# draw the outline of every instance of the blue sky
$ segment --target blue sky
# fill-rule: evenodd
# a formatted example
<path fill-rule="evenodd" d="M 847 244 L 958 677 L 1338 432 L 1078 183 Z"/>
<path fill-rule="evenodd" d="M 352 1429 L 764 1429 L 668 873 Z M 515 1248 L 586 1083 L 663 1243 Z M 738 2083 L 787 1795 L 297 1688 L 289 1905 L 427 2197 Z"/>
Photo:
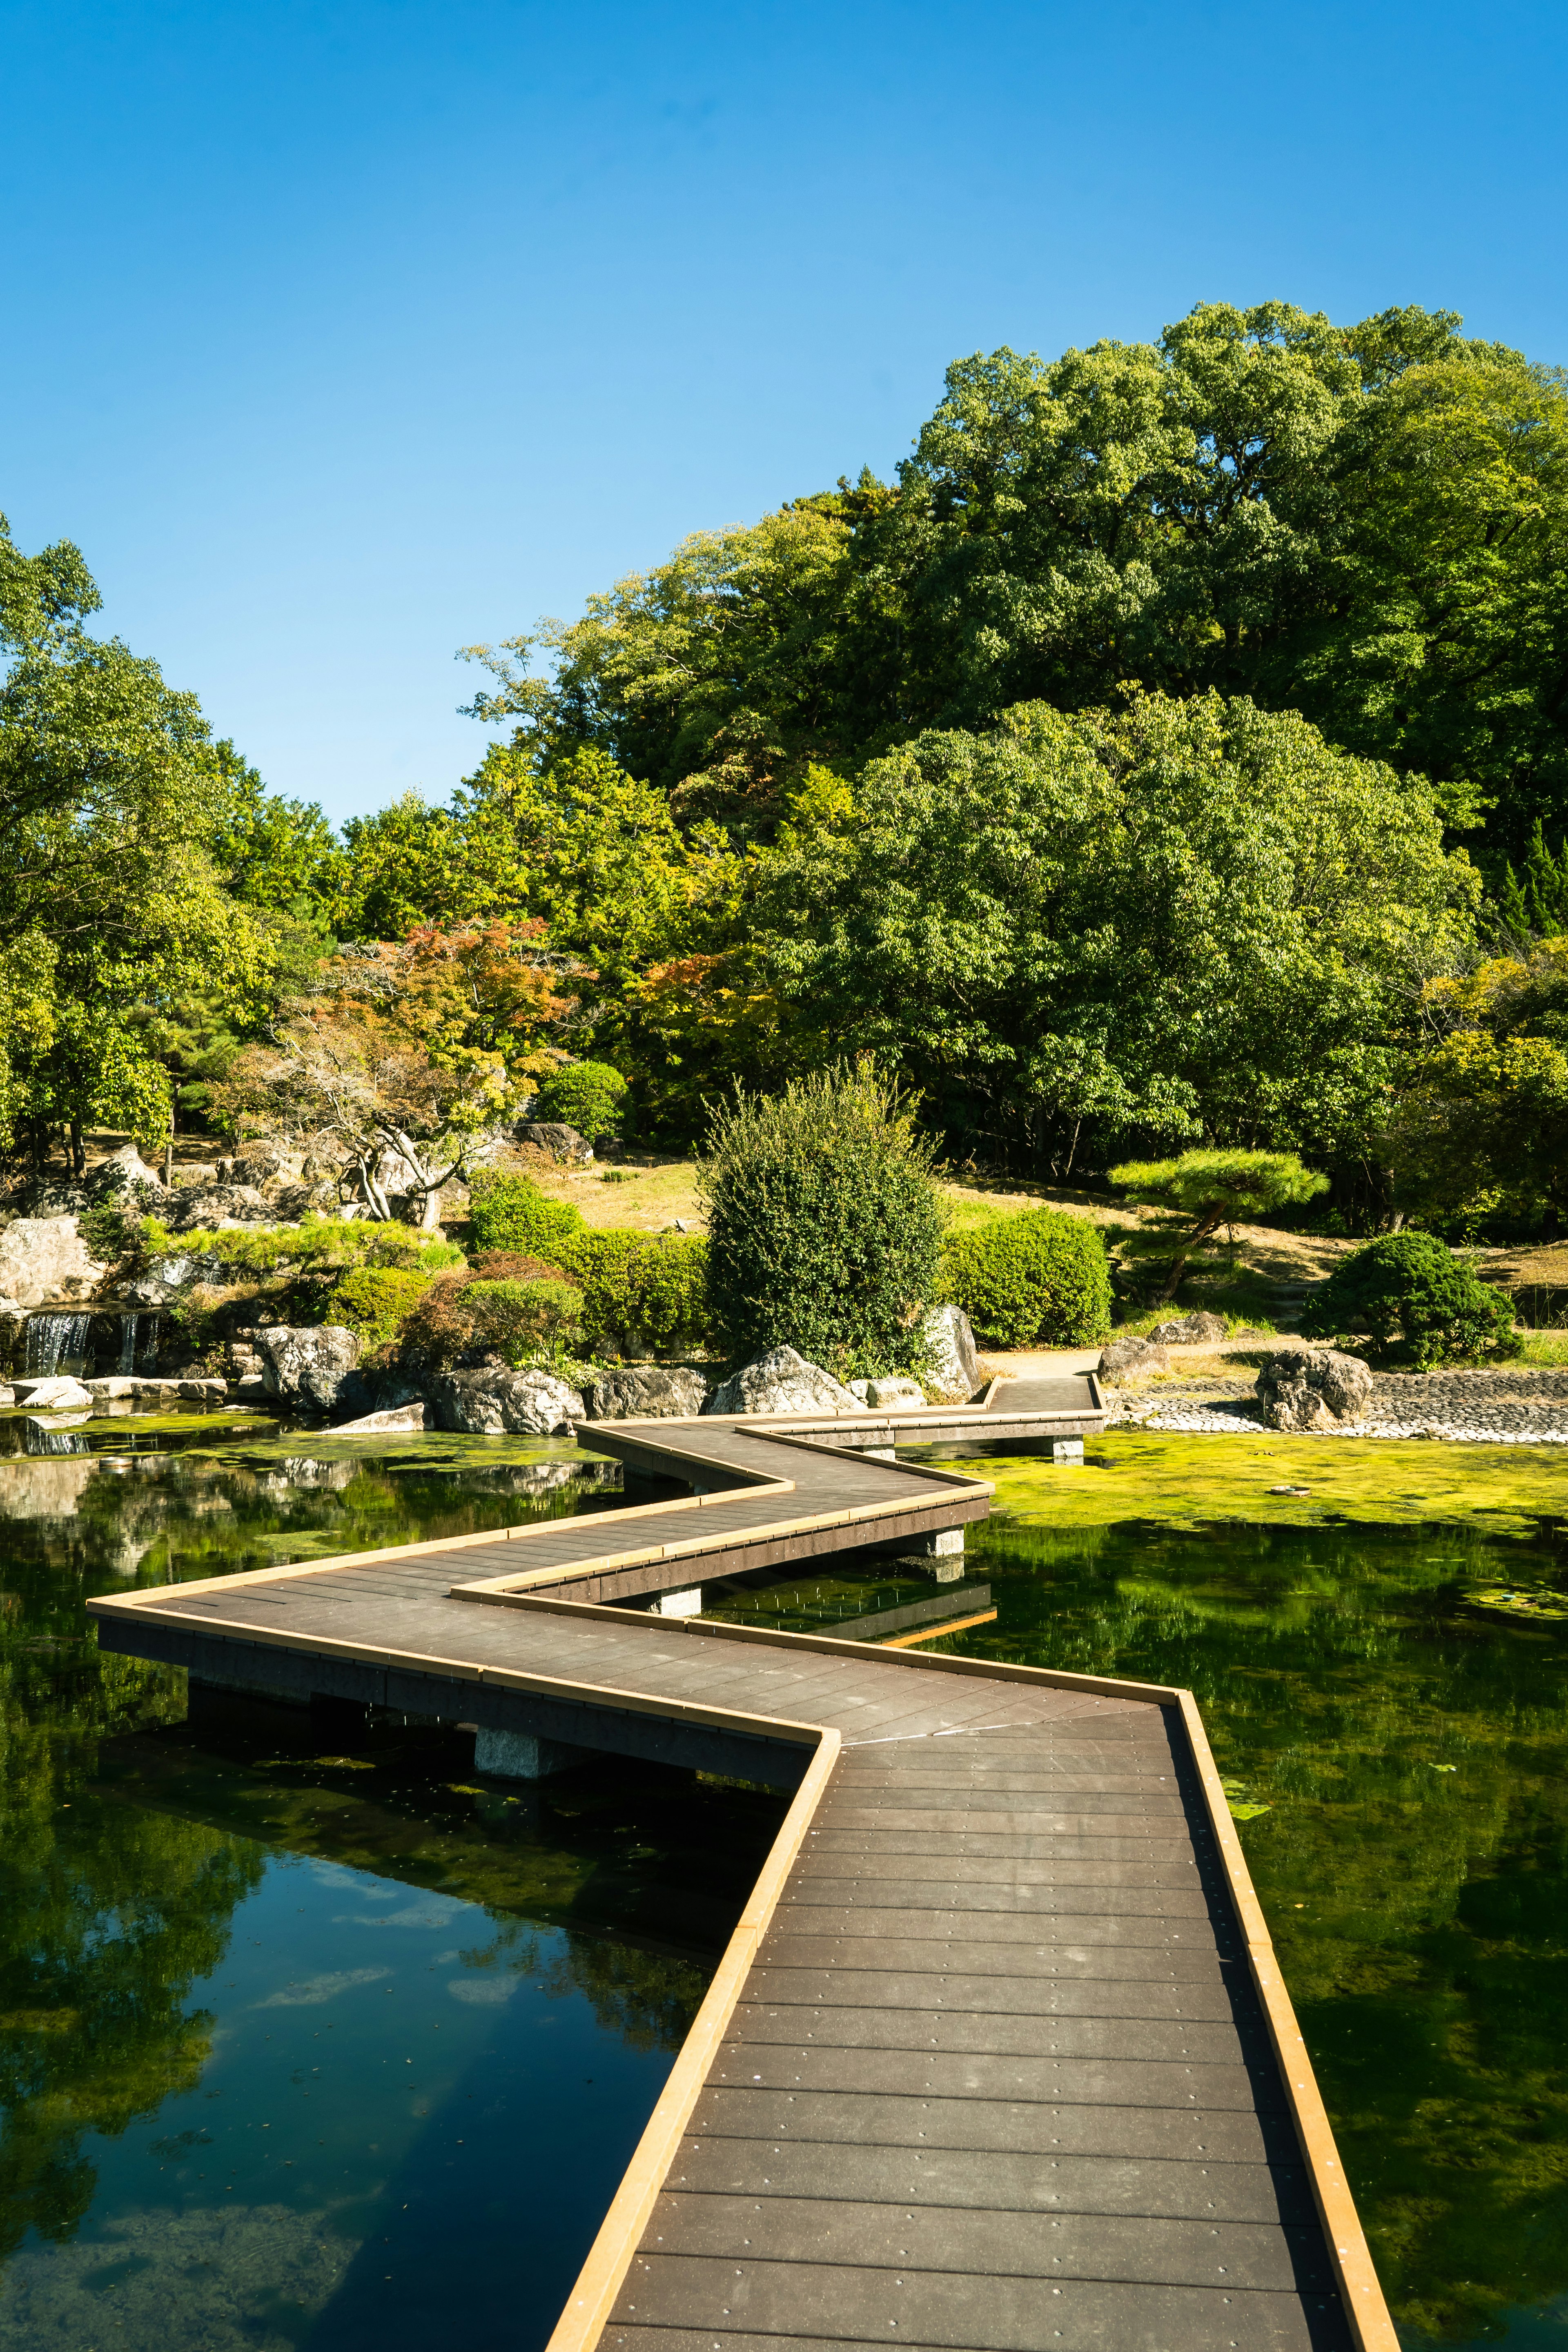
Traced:
<path fill-rule="evenodd" d="M 1141 5 L 724 5 L 389 0 L 387 5 L 83 5 L 0 6 L 5 365 L 0 500 L 22 545 L 76 539 L 105 590 L 105 624 L 163 663 L 280 791 L 319 799 L 338 820 L 415 787 L 437 799 L 479 758 L 484 732 L 455 711 L 479 680 L 452 660 L 459 644 L 510 635 L 661 554 L 689 531 L 742 520 L 868 464 L 889 473 L 936 399 L 950 358 L 1003 343 L 1048 353 L 1102 336 L 1148 337 L 1198 299 L 1285 298 L 1348 320 L 1402 300 L 1462 310 L 1472 331 L 1568 362 L 1562 249 L 1568 11 L 1554 6 Z"/>

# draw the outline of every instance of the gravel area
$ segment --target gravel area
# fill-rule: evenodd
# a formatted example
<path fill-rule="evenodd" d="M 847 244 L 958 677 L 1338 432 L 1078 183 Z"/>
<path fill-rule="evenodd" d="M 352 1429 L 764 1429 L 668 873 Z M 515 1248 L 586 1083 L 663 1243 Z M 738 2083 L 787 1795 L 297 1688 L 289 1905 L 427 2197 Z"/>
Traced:
<path fill-rule="evenodd" d="M 1568 1444 L 1568 1370 L 1506 1367 L 1490 1370 L 1377 1375 L 1373 1393 L 1373 1413 L 1364 1422 L 1323 1430 L 1289 1433 L 1339 1437 L 1437 1440 L 1457 1443 Z M 1110 1391 L 1110 1423 L 1175 1433 L 1253 1435 L 1268 1428 L 1254 1400 L 1256 1380 L 1209 1380 L 1154 1391 Z"/>

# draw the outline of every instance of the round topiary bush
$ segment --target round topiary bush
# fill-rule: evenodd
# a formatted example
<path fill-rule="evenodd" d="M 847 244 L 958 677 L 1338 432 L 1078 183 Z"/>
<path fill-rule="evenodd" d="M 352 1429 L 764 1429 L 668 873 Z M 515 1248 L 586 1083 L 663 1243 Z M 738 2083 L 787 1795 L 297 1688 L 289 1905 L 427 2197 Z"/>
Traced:
<path fill-rule="evenodd" d="M 617 1069 L 606 1063 L 584 1059 L 553 1071 L 542 1081 L 535 1097 L 532 1117 L 539 1121 L 567 1123 L 590 1141 L 601 1135 L 620 1136 L 627 1110 L 628 1083 Z"/>
<path fill-rule="evenodd" d="M 474 1242 L 479 1250 L 518 1252 L 560 1264 L 563 1249 L 585 1228 L 580 1212 L 571 1203 L 553 1200 L 525 1175 L 482 1169 L 475 1173 L 470 1184 L 470 1220 Z"/>
<path fill-rule="evenodd" d="M 1300 1324 L 1304 1338 L 1337 1339 L 1349 1347 L 1370 1341 L 1370 1352 L 1380 1360 L 1424 1370 L 1452 1362 L 1518 1356 L 1523 1345 L 1515 1331 L 1512 1303 L 1502 1291 L 1479 1281 L 1472 1269 L 1433 1235 L 1416 1231 L 1378 1237 L 1342 1261 L 1309 1300 Z"/>
<path fill-rule="evenodd" d="M 925 1141 L 914 1133 L 911 1113 L 896 1093 L 864 1067 L 830 1069 L 763 1099 L 737 1095 L 712 1117 L 699 1182 L 709 1213 L 706 1291 L 712 1339 L 735 1362 L 785 1344 L 844 1379 L 890 1372 L 921 1373 L 925 1355 L 921 1310 L 936 1298 L 942 1212 Z"/>
<path fill-rule="evenodd" d="M 1106 1249 L 1098 1227 L 1061 1211 L 1043 1210 L 999 1217 L 950 1238 L 943 1254 L 944 1278 L 949 1297 L 963 1308 L 982 1343 L 1005 1348 L 1094 1345 L 1110 1330 L 1110 1285 Z"/>

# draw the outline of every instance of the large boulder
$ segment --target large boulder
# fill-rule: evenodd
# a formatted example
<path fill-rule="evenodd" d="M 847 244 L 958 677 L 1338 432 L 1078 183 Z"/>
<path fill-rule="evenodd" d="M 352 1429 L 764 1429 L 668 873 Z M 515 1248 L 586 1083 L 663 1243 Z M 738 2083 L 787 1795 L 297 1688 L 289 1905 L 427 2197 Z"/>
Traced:
<path fill-rule="evenodd" d="M 1165 1320 L 1154 1326 L 1147 1337 L 1157 1345 L 1215 1344 L 1226 1338 L 1226 1325 L 1222 1318 L 1208 1312 L 1200 1311 Z"/>
<path fill-rule="evenodd" d="M 584 1388 L 588 1416 L 595 1421 L 696 1416 L 702 1412 L 709 1391 L 707 1381 L 696 1371 L 684 1368 L 667 1369 L 654 1365 L 626 1366 L 603 1374 Z"/>
<path fill-rule="evenodd" d="M 1111 1341 L 1103 1350 L 1097 1369 L 1100 1379 L 1116 1384 L 1142 1374 L 1164 1371 L 1169 1369 L 1169 1358 L 1164 1346 L 1131 1334 Z"/>
<path fill-rule="evenodd" d="M 235 1223 L 270 1223 L 274 1215 L 270 1205 L 258 1187 L 238 1183 L 196 1188 L 183 1188 L 170 1197 L 167 1223 L 174 1231 L 213 1230 Z"/>
<path fill-rule="evenodd" d="M 437 1426 L 446 1431 L 489 1434 L 510 1433 L 541 1435 L 571 1434 L 574 1423 L 588 1417 L 584 1398 L 564 1381 L 542 1370 L 511 1371 L 502 1367 L 453 1372 L 436 1377 L 430 1383 L 430 1401 Z"/>
<path fill-rule="evenodd" d="M 265 1391 L 289 1409 L 308 1412 L 330 1412 L 343 1384 L 357 1366 L 360 1344 L 354 1333 L 342 1326 L 291 1327 L 264 1327 L 258 1331 L 256 1344 L 262 1357 Z"/>
<path fill-rule="evenodd" d="M 933 1402 L 956 1403 L 969 1402 L 983 1386 L 984 1377 L 970 1321 L 964 1310 L 953 1304 L 930 1308 L 922 1324 L 922 1332 L 929 1352 L 924 1391 Z"/>
<path fill-rule="evenodd" d="M 528 1121 L 521 1124 L 513 1130 L 517 1139 L 550 1152 L 554 1158 L 571 1162 L 586 1163 L 594 1159 L 594 1152 L 586 1139 L 575 1129 L 565 1123 Z"/>
<path fill-rule="evenodd" d="M 142 1273 L 128 1280 L 116 1290 L 119 1303 L 127 1307 L 153 1308 L 167 1305 L 197 1282 L 218 1283 L 223 1276 L 223 1260 L 213 1255 L 182 1254 L 152 1262 Z"/>
<path fill-rule="evenodd" d="M 1364 1360 L 1331 1349 L 1282 1349 L 1268 1358 L 1258 1373 L 1258 1396 L 1267 1424 L 1281 1431 L 1303 1432 L 1340 1427 L 1363 1421 L 1369 1414 L 1374 1382 L 1371 1369 Z"/>
<path fill-rule="evenodd" d="M 407 1403 L 369 1412 L 349 1422 L 333 1423 L 333 1436 L 389 1433 L 424 1430 L 436 1426 L 433 1410 L 423 1399 Z"/>
<path fill-rule="evenodd" d="M 88 1388 L 69 1375 L 56 1375 L 38 1379 L 16 1381 L 13 1384 L 14 1402 L 35 1411 L 79 1411 L 90 1407 L 94 1401 Z"/>
<path fill-rule="evenodd" d="M 43 1218 L 79 1213 L 90 1206 L 118 1202 L 131 1207 L 160 1207 L 166 1196 L 160 1174 L 144 1161 L 132 1142 L 90 1166 L 82 1177 L 46 1178 L 30 1189 L 29 1205 L 34 1214 Z"/>
<path fill-rule="evenodd" d="M 0 1290 L 27 1309 L 89 1297 L 107 1269 L 92 1257 L 79 1234 L 78 1217 L 74 1215 L 17 1218 L 0 1234 Z"/>
<path fill-rule="evenodd" d="M 706 1415 L 783 1415 L 857 1412 L 863 1411 L 862 1401 L 821 1368 L 807 1361 L 789 1346 L 773 1349 L 743 1367 L 712 1391 L 701 1409 Z"/>
<path fill-rule="evenodd" d="M 899 1411 L 924 1407 L 926 1398 L 921 1386 L 911 1379 L 893 1376 L 869 1381 L 866 1386 L 866 1403 L 868 1408 L 882 1411 Z"/>

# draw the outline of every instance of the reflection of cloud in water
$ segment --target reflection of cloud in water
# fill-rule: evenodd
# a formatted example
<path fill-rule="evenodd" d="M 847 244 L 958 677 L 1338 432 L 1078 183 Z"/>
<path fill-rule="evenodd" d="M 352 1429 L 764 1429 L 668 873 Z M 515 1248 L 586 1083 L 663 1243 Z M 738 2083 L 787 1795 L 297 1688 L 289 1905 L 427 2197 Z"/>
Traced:
<path fill-rule="evenodd" d="M 450 1982 L 447 1990 L 458 2000 L 473 2005 L 500 2005 L 509 2000 L 516 1991 L 519 1980 L 513 1977 L 500 1978 L 489 1977 L 460 1979 Z"/>
<path fill-rule="evenodd" d="M 315 2004 L 324 2002 L 354 1987 L 382 1979 L 392 1972 L 383 1966 L 325 1973 L 294 1983 L 253 2004 L 257 2008 Z"/>
<path fill-rule="evenodd" d="M 427 1902 L 409 1905 L 400 1910 L 371 1916 L 352 1914 L 337 1915 L 333 1924 L 355 1924 L 374 1927 L 396 1926 L 423 1928 L 447 1927 L 462 1906 L 445 1903 Z"/>
<path fill-rule="evenodd" d="M 340 2235 L 330 2210 L 303 2215 L 279 2204 L 237 2209 L 227 2200 L 220 2210 L 123 2211 L 113 2218 L 103 2237 L 26 2246 L 6 2265 L 6 2296 L 0 2307 L 0 2352 L 37 2352 L 39 2346 L 157 2346 L 160 2352 L 293 2352 L 342 2283 L 359 2242 Z"/>

